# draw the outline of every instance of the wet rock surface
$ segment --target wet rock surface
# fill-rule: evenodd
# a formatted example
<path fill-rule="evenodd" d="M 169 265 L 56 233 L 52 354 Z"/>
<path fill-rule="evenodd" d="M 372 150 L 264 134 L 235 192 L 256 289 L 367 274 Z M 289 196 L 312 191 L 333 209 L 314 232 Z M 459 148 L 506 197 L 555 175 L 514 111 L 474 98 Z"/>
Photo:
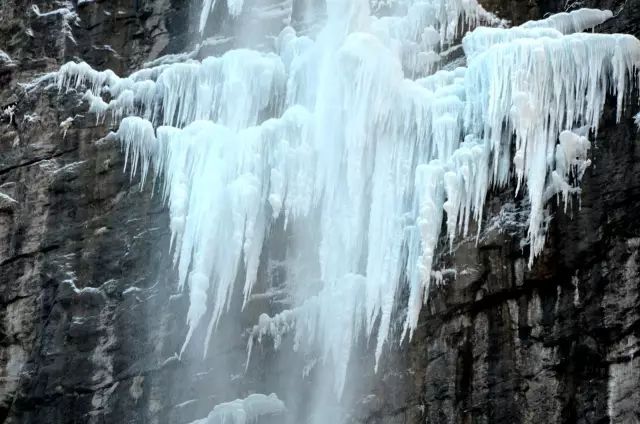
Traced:
<path fill-rule="evenodd" d="M 247 340 L 214 349 L 203 364 L 200 351 L 177 359 L 184 336 L 187 298 L 175 293 L 175 278 L 169 246 L 168 214 L 159 196 L 129 177 L 117 142 L 104 139 L 112 123 L 97 122 L 75 92 L 61 94 L 45 81 L 36 86 L 21 86 L 71 60 L 82 59 L 98 69 L 110 68 L 125 75 L 159 56 L 193 49 L 193 10 L 187 0 L 61 2 L 0 0 L 0 47 L 10 59 L 0 56 L 0 419 L 8 423 L 181 423 L 205 416 L 213 405 L 230 399 L 217 397 L 220 392 L 248 395 L 249 390 L 278 391 L 265 386 L 255 365 L 245 374 L 219 376 L 216 369 L 243 370 Z M 489 202 L 481 240 L 464 240 L 441 258 L 442 269 L 456 268 L 456 276 L 444 272 L 444 285 L 434 286 L 412 341 L 388 350 L 376 375 L 367 349 L 353 359 L 352 369 L 365 384 L 346 392 L 355 405 L 351 421 L 367 423 L 606 423 L 640 422 L 640 141 L 632 121 L 635 104 L 630 104 L 620 125 L 608 111 L 592 151 L 593 166 L 586 173 L 580 202 L 574 201 L 565 214 L 562 205 L 551 205 L 552 218 L 545 251 L 530 270 L 527 266 L 528 251 L 519 243 L 524 237 L 524 201 L 509 192 L 496 194 Z M 618 15 L 598 30 L 640 34 L 640 0 L 591 2 L 590 6 L 611 7 Z M 485 6 L 516 22 L 565 8 L 562 1 L 523 2 L 488 0 Z M 277 371 L 294 365 L 296 358 L 276 359 L 268 348 L 256 350 L 256 357 Z M 238 323 L 223 323 L 221 330 L 240 334 L 255 318 L 260 305 L 249 309 Z M 307 405 L 289 405 L 295 415 L 304 416 Z M 280 241 L 274 237 L 269 243 L 275 262 Z M 300 399 L 309 396 L 308 382 L 302 381 Z M 503 232 L 497 231 L 494 218 L 501 218 Z"/>

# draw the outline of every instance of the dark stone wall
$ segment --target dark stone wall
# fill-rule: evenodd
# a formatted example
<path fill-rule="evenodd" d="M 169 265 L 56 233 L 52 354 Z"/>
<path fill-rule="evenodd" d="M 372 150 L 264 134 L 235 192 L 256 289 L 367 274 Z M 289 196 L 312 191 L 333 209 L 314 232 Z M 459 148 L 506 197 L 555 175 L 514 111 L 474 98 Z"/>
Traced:
<path fill-rule="evenodd" d="M 20 86 L 72 59 L 81 58 L 99 69 L 108 67 L 124 74 L 161 54 L 185 50 L 188 45 L 188 1 L 108 1 L 87 3 L 76 7 L 78 19 L 66 19 L 63 13 L 38 16 L 31 6 L 37 5 L 41 14 L 72 5 L 68 2 L 0 1 L 0 47 L 14 60 L 0 64 L 0 108 L 16 107 L 14 116 L 2 115 L 0 123 L 0 423 L 76 423 L 153 422 L 153 418 L 168 414 L 164 392 L 176 363 L 170 359 L 182 339 L 184 317 L 175 317 L 170 305 L 184 301 L 170 298 L 173 285 L 171 262 L 167 249 L 169 237 L 167 215 L 157 196 L 152 197 L 150 187 L 142 188 L 123 171 L 123 157 L 116 142 L 101 139 L 109 132 L 110 123 L 98 123 L 74 92 L 64 95 L 44 84 L 30 90 Z M 75 118 L 67 131 L 59 125 L 68 117 Z"/>
<path fill-rule="evenodd" d="M 75 93 L 60 94 L 54 87 L 23 88 L 19 84 L 56 69 L 67 60 L 82 59 L 99 69 L 108 68 L 125 75 L 160 55 L 188 50 L 194 46 L 194 12 L 189 0 L 75 2 L 0 0 L 0 46 L 14 61 L 0 63 L 0 108 L 16 107 L 14 116 L 0 114 L 0 423 L 180 423 L 205 416 L 211 405 L 256 391 L 274 391 L 296 384 L 301 393 L 290 409 L 293 416 L 306 416 L 310 382 L 278 381 L 276 388 L 265 384 L 265 372 L 284 376 L 288 367 L 299 366 L 300 358 L 277 359 L 268 348 L 256 350 L 256 362 L 242 378 L 219 371 L 243 369 L 246 339 L 218 348 L 202 363 L 199 351 L 177 358 L 185 332 L 186 298 L 175 293 L 175 276 L 171 266 L 167 213 L 158 196 L 128 177 L 117 143 L 103 139 L 113 124 L 97 122 Z M 575 200 L 567 214 L 557 205 L 550 205 L 553 217 L 545 251 L 531 270 L 527 268 L 528 251 L 520 248 L 526 218 L 524 200 L 508 192 L 492 195 L 483 228 L 491 229 L 491 217 L 502 217 L 505 231 L 485 230 L 481 241 L 463 240 L 440 259 L 442 267 L 455 266 L 459 274 L 441 287 L 434 287 L 412 342 L 388 350 L 376 376 L 367 347 L 353 358 L 352 377 L 363 385 L 347 388 L 347 402 L 354 402 L 351 421 L 365 423 L 632 423 L 640 421 L 640 221 L 640 144 L 631 116 L 638 108 L 631 101 L 620 126 L 609 108 L 592 152 L 593 165 L 585 176 L 580 204 Z M 559 0 L 523 1 L 486 0 L 486 7 L 517 23 L 565 8 Z M 640 34 L 640 0 L 589 2 L 618 11 L 618 16 L 597 30 Z M 229 45 L 244 43 L 226 20 L 223 1 L 206 36 L 220 32 L 237 37 Z M 266 305 L 254 305 L 236 322 L 223 323 L 220 330 L 240 334 Z M 31 8 L 35 3 L 42 14 L 63 7 L 76 8 L 79 20 L 70 22 L 61 14 L 38 16 Z M 274 236 L 265 257 L 275 256 L 283 241 Z M 69 117 L 75 118 L 67 132 L 59 124 Z"/>

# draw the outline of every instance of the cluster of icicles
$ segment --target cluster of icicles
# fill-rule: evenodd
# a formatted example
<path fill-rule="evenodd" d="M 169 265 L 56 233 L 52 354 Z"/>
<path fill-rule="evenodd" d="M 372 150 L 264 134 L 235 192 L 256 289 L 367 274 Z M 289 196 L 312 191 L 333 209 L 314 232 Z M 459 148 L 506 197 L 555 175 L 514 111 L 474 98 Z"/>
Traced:
<path fill-rule="evenodd" d="M 529 240 L 531 261 L 542 250 L 545 237 L 545 205 L 555 194 L 568 199 L 588 166 L 589 132 L 596 132 L 607 94 L 616 94 L 619 119 L 630 85 L 637 83 L 636 65 L 640 64 L 640 42 L 632 36 L 582 33 L 613 16 L 607 11 L 585 9 L 509 29 L 472 0 L 429 0 L 409 3 L 404 17 L 372 17 L 366 0 L 329 0 L 325 28 L 314 37 L 298 36 L 290 26 L 282 30 L 271 53 L 240 49 L 218 57 L 154 65 L 122 79 L 110 71 L 97 72 L 85 64 L 67 63 L 58 74 L 59 90 L 86 89 L 85 97 L 99 120 L 109 115 L 122 122 L 115 136 L 123 142 L 131 172 L 159 180 L 170 211 L 172 238 L 181 289 L 188 288 L 190 303 L 186 349 L 197 326 L 206 326 L 205 353 L 219 320 L 228 307 L 240 266 L 245 268 L 244 304 L 250 299 L 257 276 L 263 243 L 276 224 L 289 228 L 292 238 L 287 257 L 287 289 L 292 306 L 276 316 L 261 315 L 248 345 L 268 334 L 277 344 L 284 333 L 292 331 L 295 349 L 320 349 L 316 356 L 332 365 L 336 395 L 343 391 L 349 355 L 359 334 L 376 339 L 376 365 L 389 333 L 400 285 L 408 284 L 409 295 L 403 334 L 411 336 L 430 288 L 434 258 L 443 220 L 451 242 L 458 235 L 467 236 L 472 220 L 479 230 L 487 191 L 515 180 L 530 200 Z M 460 27 L 475 28 L 462 39 L 467 66 L 445 70 L 440 63 Z"/>

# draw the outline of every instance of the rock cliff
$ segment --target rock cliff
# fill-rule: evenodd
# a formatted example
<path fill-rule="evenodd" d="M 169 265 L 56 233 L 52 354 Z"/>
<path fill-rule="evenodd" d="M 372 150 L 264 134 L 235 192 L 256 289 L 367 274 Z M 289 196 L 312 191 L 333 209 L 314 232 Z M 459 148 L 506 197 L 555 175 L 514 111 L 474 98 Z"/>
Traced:
<path fill-rule="evenodd" d="M 194 49 L 196 13 L 188 0 L 36 1 L 0 0 L 0 73 L 0 421 L 14 423 L 183 423 L 203 416 L 229 392 L 242 396 L 262 387 L 261 370 L 252 366 L 246 374 L 222 375 L 218 369 L 243 369 L 247 340 L 217 348 L 204 363 L 195 357 L 176 358 L 183 340 L 188 299 L 175 292 L 175 278 L 169 246 L 168 214 L 159 196 L 129 177 L 118 143 L 104 138 L 112 124 L 96 120 L 76 93 L 63 94 L 38 78 L 69 60 L 83 59 L 96 68 L 127 74 L 159 56 Z M 444 284 L 433 289 L 412 342 L 388 349 L 377 375 L 373 373 L 371 353 L 365 346 L 351 368 L 365 384 L 348 390 L 352 422 L 373 423 L 640 423 L 640 144 L 632 118 L 637 106 L 629 103 L 622 124 L 616 124 L 613 110 L 607 112 L 592 153 L 594 165 L 585 175 L 580 205 L 575 201 L 566 213 L 554 204 L 546 248 L 531 270 L 527 268 L 528 252 L 519 245 L 525 234 L 522 200 L 511 192 L 495 193 L 489 201 L 481 241 L 463 240 L 440 262 L 457 270 L 457 276 L 446 275 Z M 517 23 L 565 8 L 559 0 L 522 1 L 486 0 L 486 7 Z M 579 2 L 584 6 L 608 7 L 618 14 L 597 31 L 640 34 L 640 0 Z M 200 51 L 201 56 L 229 47 L 237 36 L 221 2 L 214 15 L 218 35 L 230 36 L 227 42 Z M 296 358 L 277 361 L 266 347 L 255 354 L 276 373 Z M 297 406 L 288 405 L 293 415 L 304 416 L 309 388 L 302 382 Z M 241 334 L 244 321 L 223 324 L 221 330 Z M 273 237 L 270 256 L 276 257 L 280 239 Z"/>

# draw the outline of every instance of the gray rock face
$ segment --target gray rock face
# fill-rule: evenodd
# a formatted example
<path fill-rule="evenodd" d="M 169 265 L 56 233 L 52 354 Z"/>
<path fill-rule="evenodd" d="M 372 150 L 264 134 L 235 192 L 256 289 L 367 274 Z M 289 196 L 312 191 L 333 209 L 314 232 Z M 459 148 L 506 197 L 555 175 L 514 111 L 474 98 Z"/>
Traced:
<path fill-rule="evenodd" d="M 18 86 L 78 56 L 98 67 L 112 67 L 124 71 L 141 66 L 144 61 L 174 46 L 184 48 L 180 26 L 175 24 L 175 36 L 167 29 L 187 11 L 185 2 L 108 2 L 89 3 L 77 7 L 77 18 L 63 8 L 63 2 L 38 2 L 40 17 L 29 2 L 3 1 L 0 7 L 0 45 L 13 61 L 1 64 L 0 108 L 16 108 L 13 116 L 2 115 L 0 149 L 0 422 L 144 422 L 147 416 L 159 416 L 167 407 L 149 382 L 161 373 L 155 388 L 171 375 L 172 360 L 164 361 L 175 352 L 179 337 L 183 318 L 173 316 L 169 309 L 172 272 L 168 250 L 167 215 L 157 197 L 152 197 L 149 189 L 143 190 L 123 172 L 123 158 L 116 143 L 102 140 L 110 129 L 87 114 L 77 94 L 60 95 L 55 88 L 27 90 Z M 59 125 L 68 118 L 74 119 L 67 128 Z"/>
<path fill-rule="evenodd" d="M 77 93 L 60 94 L 56 88 L 20 86 L 72 59 L 82 59 L 99 69 L 109 68 L 124 75 L 161 55 L 192 49 L 194 12 L 188 0 L 67 2 L 0 0 L 0 47 L 9 57 L 0 56 L 0 331 L 0 422 L 15 423 L 181 423 L 203 416 L 231 393 L 243 398 L 250 390 L 277 391 L 265 384 L 260 364 L 276 373 L 302 361 L 293 355 L 278 360 L 268 347 L 256 351 L 253 365 L 243 374 L 246 338 L 233 345 L 216 347 L 203 363 L 198 353 L 177 358 L 184 335 L 187 298 L 175 293 L 175 278 L 169 246 L 168 215 L 159 197 L 123 172 L 124 162 L 118 143 L 102 138 L 113 128 L 88 114 Z M 564 213 L 561 206 L 551 206 L 553 216 L 545 250 L 532 269 L 526 267 L 527 252 L 519 247 L 524 236 L 522 199 L 500 192 L 490 199 L 482 240 L 462 240 L 453 253 L 441 256 L 442 269 L 455 266 L 458 276 L 445 275 L 446 284 L 434 288 L 411 343 L 389 348 L 377 375 L 373 374 L 371 354 L 365 347 L 353 360 L 352 373 L 364 384 L 347 390 L 352 422 L 373 423 L 633 423 L 640 421 L 640 145 L 631 117 L 638 107 L 631 103 L 618 126 L 612 111 L 607 112 L 592 155 L 594 165 L 585 176 L 581 200 Z M 621 11 L 599 30 L 640 35 L 640 0 L 588 2 Z M 564 7 L 560 1 L 517 2 L 488 0 L 486 5 L 516 22 Z M 305 417 L 310 390 L 308 381 L 281 381 L 279 386 L 299 385 L 298 399 L 288 403 L 292 416 Z M 251 306 L 239 319 L 222 323 L 220 331 L 240 334 L 268 304 Z M 219 31 L 233 35 L 221 1 L 214 17 Z M 264 254 L 276 258 L 281 240 L 274 236 Z M 494 217 L 510 224 L 502 234 L 490 228 Z M 225 375 L 227 368 L 239 375 Z"/>

